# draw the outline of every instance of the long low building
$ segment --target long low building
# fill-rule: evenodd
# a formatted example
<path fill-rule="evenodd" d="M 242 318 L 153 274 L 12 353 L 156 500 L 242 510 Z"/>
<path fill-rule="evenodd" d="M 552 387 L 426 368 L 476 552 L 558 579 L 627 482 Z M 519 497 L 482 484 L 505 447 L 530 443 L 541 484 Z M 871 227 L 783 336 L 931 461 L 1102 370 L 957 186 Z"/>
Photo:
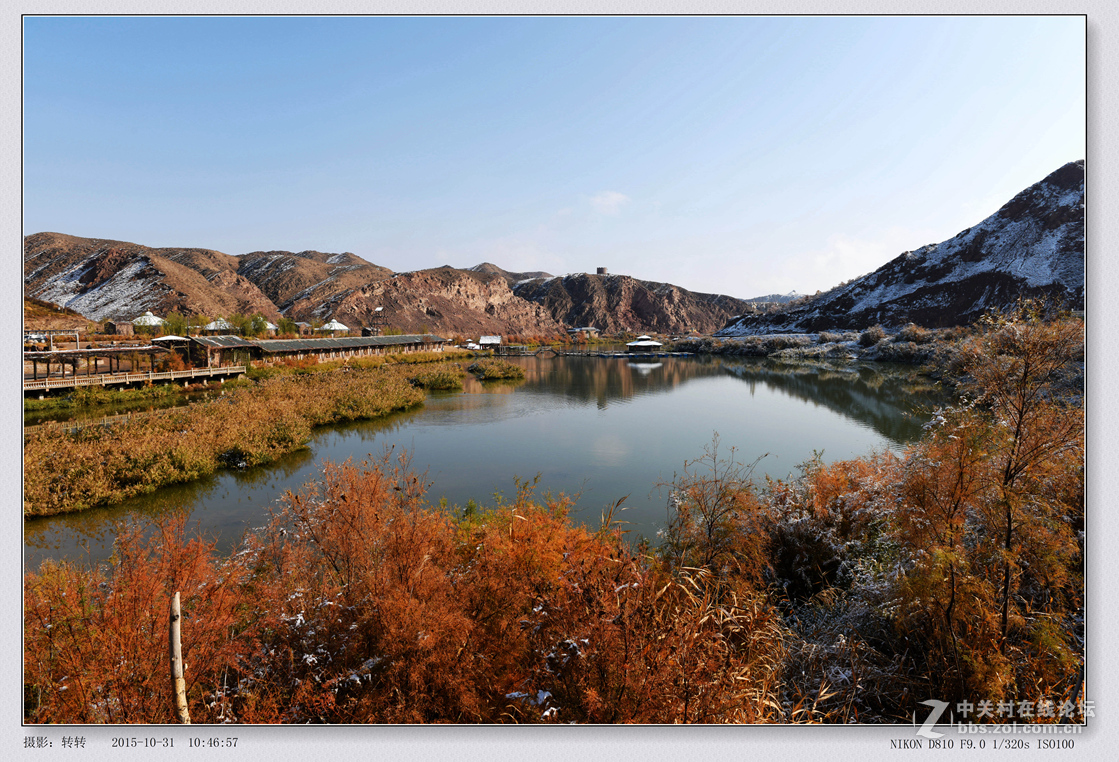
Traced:
<path fill-rule="evenodd" d="M 449 340 L 431 334 L 389 336 L 283 339 L 254 339 L 229 335 L 201 336 L 191 337 L 187 349 L 192 363 L 197 366 L 210 366 L 255 360 L 267 363 L 285 359 L 304 359 L 311 356 L 324 360 L 427 351 L 442 351 Z"/>

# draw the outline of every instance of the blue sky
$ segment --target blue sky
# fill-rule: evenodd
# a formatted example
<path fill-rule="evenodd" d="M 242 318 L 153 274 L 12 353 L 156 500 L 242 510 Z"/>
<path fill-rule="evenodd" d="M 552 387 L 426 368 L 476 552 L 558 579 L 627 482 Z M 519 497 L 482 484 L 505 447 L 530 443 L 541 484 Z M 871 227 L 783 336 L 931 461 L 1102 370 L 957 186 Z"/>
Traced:
<path fill-rule="evenodd" d="M 871 271 L 903 251 L 943 240 L 980 221 L 1019 191 L 1067 162 L 1085 157 L 1085 38 L 1083 17 L 1049 17 L 253 18 L 27 18 L 24 23 L 24 234 L 49 231 L 162 246 L 203 247 L 238 255 L 259 249 L 349 251 L 395 271 L 492 261 L 508 270 L 609 271 L 742 297 L 822 289 Z"/>

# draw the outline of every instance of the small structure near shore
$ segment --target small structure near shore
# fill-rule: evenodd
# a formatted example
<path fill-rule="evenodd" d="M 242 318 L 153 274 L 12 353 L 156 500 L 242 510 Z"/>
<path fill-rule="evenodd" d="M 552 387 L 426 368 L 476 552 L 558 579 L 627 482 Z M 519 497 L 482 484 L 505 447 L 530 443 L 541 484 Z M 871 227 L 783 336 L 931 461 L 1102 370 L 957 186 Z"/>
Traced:
<path fill-rule="evenodd" d="M 235 330 L 234 326 L 223 318 L 218 318 L 213 321 L 202 328 L 202 331 L 208 334 L 215 335 L 230 334 Z"/>
<path fill-rule="evenodd" d="M 577 327 L 568 329 L 568 334 L 572 336 L 573 338 L 578 336 L 579 334 L 583 334 L 585 339 L 598 338 L 600 333 L 599 329 L 589 326 L 582 327 Z"/>
<path fill-rule="evenodd" d="M 153 332 L 163 326 L 165 322 L 163 319 L 156 316 L 150 311 L 147 311 L 142 315 L 136 318 L 132 322 L 133 328 L 139 328 L 149 332 Z"/>
<path fill-rule="evenodd" d="M 626 343 L 627 352 L 632 353 L 644 353 L 657 351 L 664 345 L 660 342 L 654 340 L 648 335 L 641 335 L 634 341 Z"/>

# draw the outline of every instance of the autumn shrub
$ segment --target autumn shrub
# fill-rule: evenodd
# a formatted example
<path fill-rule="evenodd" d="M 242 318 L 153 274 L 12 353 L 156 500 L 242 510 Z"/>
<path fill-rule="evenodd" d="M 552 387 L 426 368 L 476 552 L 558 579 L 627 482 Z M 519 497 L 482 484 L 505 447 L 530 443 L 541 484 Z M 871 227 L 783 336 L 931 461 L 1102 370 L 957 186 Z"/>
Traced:
<path fill-rule="evenodd" d="M 904 363 L 918 365 L 926 363 L 934 357 L 934 350 L 929 344 L 919 345 L 913 342 L 880 342 L 872 347 L 873 358 L 878 361 Z"/>
<path fill-rule="evenodd" d="M 781 646 L 779 618 L 753 590 L 723 592 L 724 601 L 715 601 L 698 571 L 681 578 L 635 554 L 614 532 L 594 533 L 569 523 L 565 499 L 540 504 L 533 499 L 530 485 L 520 484 L 515 498 L 458 522 L 421 504 L 423 483 L 403 470 L 389 472 L 381 467 L 329 467 L 321 488 L 287 500 L 285 523 L 274 525 L 258 556 L 276 576 L 299 586 L 302 596 L 284 598 L 286 628 L 274 628 L 281 639 L 260 653 L 283 653 L 280 664 L 263 670 L 273 680 L 281 674 L 287 697 L 279 719 L 316 718 L 330 721 L 393 722 L 467 721 L 662 722 L 759 720 L 778 717 L 771 704 Z M 303 702 L 294 685 L 328 685 L 331 695 L 311 705 Z"/>
<path fill-rule="evenodd" d="M 495 380 L 506 379 L 515 380 L 525 378 L 525 372 L 522 367 L 498 358 L 485 358 L 471 363 L 466 370 L 476 375 L 482 380 Z"/>
<path fill-rule="evenodd" d="M 764 353 L 768 355 L 785 349 L 806 347 L 812 343 L 809 337 L 803 334 L 780 334 L 763 337 L 761 346 Z"/>
<path fill-rule="evenodd" d="M 77 387 L 64 396 L 49 397 L 42 400 L 24 399 L 24 410 L 81 409 L 103 407 L 148 401 L 165 401 L 181 396 L 182 388 L 175 384 L 150 384 L 141 387 L 116 389 L 99 386 L 85 386 Z"/>
<path fill-rule="evenodd" d="M 151 538 L 144 538 L 138 527 L 125 528 L 118 536 L 112 564 L 92 572 L 72 563 L 48 563 L 24 579 L 24 718 L 33 723 L 169 723 L 175 721 L 168 665 L 168 618 L 171 593 L 182 590 L 183 628 L 188 635 L 183 644 L 187 692 L 193 722 L 219 722 L 223 719 L 205 700 L 214 680 L 236 665 L 235 632 L 241 579 L 234 563 L 215 561 L 212 545 L 198 540 L 186 541 L 181 518 L 163 523 Z"/>
<path fill-rule="evenodd" d="M 393 353 L 384 356 L 385 361 L 390 363 L 413 364 L 453 361 L 471 357 L 472 353 L 466 350 L 454 348 L 449 348 L 441 351 L 429 351 L 405 353 Z"/>
<path fill-rule="evenodd" d="M 569 522 L 567 500 L 536 501 L 530 484 L 519 483 L 516 497 L 460 520 L 426 504 L 424 480 L 387 456 L 376 463 L 328 465 L 322 480 L 284 498 L 268 526 L 249 535 L 235 554 L 218 560 L 208 545 L 183 540 L 180 523 L 162 526 L 150 539 L 125 531 L 109 565 L 93 572 L 69 564 L 47 565 L 26 577 L 25 719 L 30 722 L 170 722 L 170 681 L 167 677 L 167 601 L 176 589 L 183 591 L 183 642 L 190 716 L 194 722 L 742 722 L 784 720 L 778 692 L 784 648 L 781 618 L 758 591 L 741 580 L 719 580 L 703 568 L 675 570 L 637 552 L 615 530 L 592 531 Z"/>
<path fill-rule="evenodd" d="M 673 343 L 673 351 L 701 353 L 702 354 L 718 354 L 724 352 L 729 343 L 722 340 L 709 337 L 700 338 L 697 337 L 693 338 L 683 338 Z"/>
<path fill-rule="evenodd" d="M 874 346 L 884 339 L 886 336 L 884 329 L 879 324 L 866 329 L 860 333 L 858 340 L 859 345 L 865 348 Z"/>
<path fill-rule="evenodd" d="M 179 352 L 173 351 L 167 354 L 157 364 L 156 369 L 163 372 L 170 371 L 184 371 L 189 367 L 187 362 Z"/>
<path fill-rule="evenodd" d="M 284 374 L 285 370 L 283 366 L 278 364 L 260 365 L 255 364 L 247 370 L 243 377 L 257 382 L 276 377 Z M 289 368 L 287 372 L 291 372 Z"/>
<path fill-rule="evenodd" d="M 909 323 L 900 330 L 894 337 L 894 342 L 910 342 L 916 344 L 926 344 L 935 340 L 937 336 L 936 332 L 919 326 L 914 323 Z"/>
<path fill-rule="evenodd" d="M 898 517 L 898 537 L 909 548 L 911 568 L 903 583 L 909 628 L 929 633 L 930 653 L 948 692 L 1032 701 L 1074 682 L 1084 655 L 1077 631 L 1083 608 L 1082 554 L 1076 533 L 1083 516 L 1084 423 L 1078 395 L 1067 395 L 1066 383 L 1083 345 L 1082 325 L 1073 320 L 1047 320 L 1025 301 L 1016 310 L 987 317 L 984 331 L 966 340 L 960 356 L 967 373 L 961 387 L 971 401 L 941 412 L 909 460 Z"/>
<path fill-rule="evenodd" d="M 720 439 L 716 433 L 711 444 L 705 447 L 703 456 L 684 463 L 682 473 L 674 476 L 672 482 L 662 485 L 668 489 L 669 516 L 661 535 L 660 554 L 674 568 L 693 567 L 733 570 L 733 575 L 756 585 L 761 581 L 764 563 L 765 522 L 752 480 L 753 471 L 764 455 L 747 464 L 739 463 L 735 448 L 720 454 Z"/>

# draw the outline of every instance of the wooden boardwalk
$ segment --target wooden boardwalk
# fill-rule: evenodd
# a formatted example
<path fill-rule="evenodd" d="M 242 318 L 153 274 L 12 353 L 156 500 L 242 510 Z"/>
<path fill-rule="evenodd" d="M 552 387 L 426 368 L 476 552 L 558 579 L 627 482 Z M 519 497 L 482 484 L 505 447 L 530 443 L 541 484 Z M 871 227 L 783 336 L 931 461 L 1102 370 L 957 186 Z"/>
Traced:
<path fill-rule="evenodd" d="M 234 365 L 178 371 L 113 373 L 114 374 L 78 375 L 31 380 L 23 379 L 23 392 L 75 388 L 81 386 L 103 386 L 169 382 L 199 378 L 238 376 L 246 372 L 247 368 L 243 365 Z"/>

